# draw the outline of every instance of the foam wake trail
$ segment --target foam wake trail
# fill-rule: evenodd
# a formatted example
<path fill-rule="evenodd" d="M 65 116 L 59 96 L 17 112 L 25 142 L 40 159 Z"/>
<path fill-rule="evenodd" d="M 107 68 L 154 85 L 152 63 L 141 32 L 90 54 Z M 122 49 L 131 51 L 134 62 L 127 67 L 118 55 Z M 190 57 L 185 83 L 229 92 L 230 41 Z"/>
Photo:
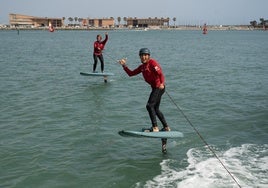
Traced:
<path fill-rule="evenodd" d="M 162 187 L 193 188 L 197 187 L 202 188 L 213 188 L 217 187 L 222 188 L 238 187 L 238 186 L 222 166 L 217 159 L 213 157 L 209 151 L 203 148 L 192 148 L 187 153 L 187 158 L 188 166 L 183 169 L 177 168 L 179 161 L 168 159 L 164 160 L 160 163 L 161 167 L 161 174 L 146 182 L 144 187 Z M 234 147 L 222 152 L 218 151 L 217 152 L 219 156 L 228 169 L 236 179 L 241 187 L 258 187 L 263 188 L 268 185 L 268 144 L 261 145 L 245 144 L 239 147 Z M 136 185 L 139 187 L 140 183 Z"/>

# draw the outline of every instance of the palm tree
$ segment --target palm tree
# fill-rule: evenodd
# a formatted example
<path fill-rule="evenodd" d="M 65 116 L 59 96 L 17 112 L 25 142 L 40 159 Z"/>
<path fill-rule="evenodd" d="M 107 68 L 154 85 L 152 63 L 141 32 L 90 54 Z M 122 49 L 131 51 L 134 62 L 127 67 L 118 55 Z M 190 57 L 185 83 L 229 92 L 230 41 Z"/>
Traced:
<path fill-rule="evenodd" d="M 64 17 L 62 17 L 63 22 L 62 25 L 63 26 L 65 26 L 64 22 L 66 18 Z"/>
<path fill-rule="evenodd" d="M 260 18 L 260 22 L 262 23 L 259 24 L 263 25 L 264 23 L 264 18 Z"/>
<path fill-rule="evenodd" d="M 172 17 L 174 18 L 172 19 L 174 23 L 174 27 L 175 27 L 176 17 Z"/>
<path fill-rule="evenodd" d="M 260 25 L 264 28 L 262 29 L 265 29 L 265 24 L 266 20 L 265 22 L 264 18 L 260 18 L 260 23 L 261 21 Z"/>
<path fill-rule="evenodd" d="M 78 18 L 79 25 L 81 25 L 81 23 L 83 20 L 83 18 Z"/>
<path fill-rule="evenodd" d="M 74 18 L 70 17 L 69 16 L 68 21 L 72 23 L 69 25 L 72 25 L 73 19 Z"/>
<path fill-rule="evenodd" d="M 78 17 L 74 17 L 75 22 L 75 26 L 77 23 Z"/>
<path fill-rule="evenodd" d="M 123 19 L 125 23 L 126 26 L 127 24 L 127 17 L 124 17 Z"/>
<path fill-rule="evenodd" d="M 121 19 L 121 17 L 119 17 L 117 18 L 118 24 L 119 25 L 120 25 Z"/>
<path fill-rule="evenodd" d="M 255 28 L 257 25 L 257 21 L 255 20 L 253 21 L 251 21 L 250 24 L 252 26 Z"/>

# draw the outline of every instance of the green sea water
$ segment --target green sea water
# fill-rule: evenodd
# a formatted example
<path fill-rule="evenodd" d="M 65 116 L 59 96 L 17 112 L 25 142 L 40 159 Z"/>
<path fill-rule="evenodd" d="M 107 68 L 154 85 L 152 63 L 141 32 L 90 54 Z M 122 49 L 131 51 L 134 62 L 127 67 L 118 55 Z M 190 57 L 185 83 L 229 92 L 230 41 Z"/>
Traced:
<path fill-rule="evenodd" d="M 139 31 L 118 30 L 109 32 L 109 40 L 104 51 L 105 71 L 114 73 L 105 84 L 102 77 L 82 77 L 79 72 L 91 72 L 93 63 L 92 50 L 97 33 L 104 35 L 104 31 L 56 31 L 52 33 L 45 31 L 6 31 L 0 31 L 0 102 L 1 106 L 0 121 L 0 187 L 16 188 L 27 187 L 106 187 L 188 187 L 224 187 L 264 187 L 268 187 L 268 53 L 268 31 L 209 31 L 207 35 L 202 35 L 202 31 L 190 31 L 158 30 Z M 183 138 L 168 140 L 167 155 L 161 153 L 161 143 L 160 139 L 130 138 L 121 137 L 117 132 L 121 130 L 137 130 L 151 126 L 145 106 L 151 89 L 140 76 L 129 78 L 115 60 L 126 57 L 129 68 L 136 68 L 139 64 L 138 50 L 143 47 L 149 47 L 153 57 L 161 64 L 166 78 L 166 93 L 162 98 L 161 108 L 172 130 L 177 130 L 184 134 Z M 236 183 L 197 134 L 194 127 L 210 146 L 237 182 Z M 187 121 L 181 111 L 184 113 L 194 128 Z"/>

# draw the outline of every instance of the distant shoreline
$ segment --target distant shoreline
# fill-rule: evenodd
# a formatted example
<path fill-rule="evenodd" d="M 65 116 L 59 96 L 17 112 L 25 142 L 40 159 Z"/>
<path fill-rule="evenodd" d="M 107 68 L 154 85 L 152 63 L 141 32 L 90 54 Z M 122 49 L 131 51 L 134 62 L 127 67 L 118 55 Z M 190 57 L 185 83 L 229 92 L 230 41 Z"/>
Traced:
<path fill-rule="evenodd" d="M 124 27 L 118 28 L 101 28 L 81 27 L 60 27 L 54 29 L 56 30 L 72 30 L 70 31 L 77 30 L 102 30 L 139 30 L 143 31 L 152 30 L 202 30 L 202 27 L 200 26 L 173 26 L 171 27 L 158 27 L 138 28 L 128 28 Z M 207 26 L 207 29 L 213 31 L 217 31 L 236 30 L 246 30 L 244 31 L 253 30 L 263 30 L 263 28 L 253 28 L 252 26 L 244 25 L 238 25 L 240 26 L 234 25 L 229 25 L 227 26 Z M 0 30 L 48 30 L 48 27 L 31 28 L 27 27 L 14 28 L 6 27 L 0 27 Z"/>

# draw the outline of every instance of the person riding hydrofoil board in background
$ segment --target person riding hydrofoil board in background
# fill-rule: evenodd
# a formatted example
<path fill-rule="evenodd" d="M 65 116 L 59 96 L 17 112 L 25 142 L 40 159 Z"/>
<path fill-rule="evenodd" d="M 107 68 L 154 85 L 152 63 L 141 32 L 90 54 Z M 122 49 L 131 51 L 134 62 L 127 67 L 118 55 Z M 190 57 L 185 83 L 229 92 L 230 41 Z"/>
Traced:
<path fill-rule="evenodd" d="M 101 72 L 105 71 L 104 70 L 104 60 L 102 52 L 104 49 L 105 45 L 108 40 L 108 34 L 106 31 L 105 36 L 105 38 L 102 42 L 102 37 L 99 33 L 96 38 L 98 39 L 94 42 L 94 43 L 93 60 L 94 58 L 93 71 L 94 72 L 96 72 L 97 62 L 98 64 L 98 59 L 100 60 L 101 64 Z"/>

